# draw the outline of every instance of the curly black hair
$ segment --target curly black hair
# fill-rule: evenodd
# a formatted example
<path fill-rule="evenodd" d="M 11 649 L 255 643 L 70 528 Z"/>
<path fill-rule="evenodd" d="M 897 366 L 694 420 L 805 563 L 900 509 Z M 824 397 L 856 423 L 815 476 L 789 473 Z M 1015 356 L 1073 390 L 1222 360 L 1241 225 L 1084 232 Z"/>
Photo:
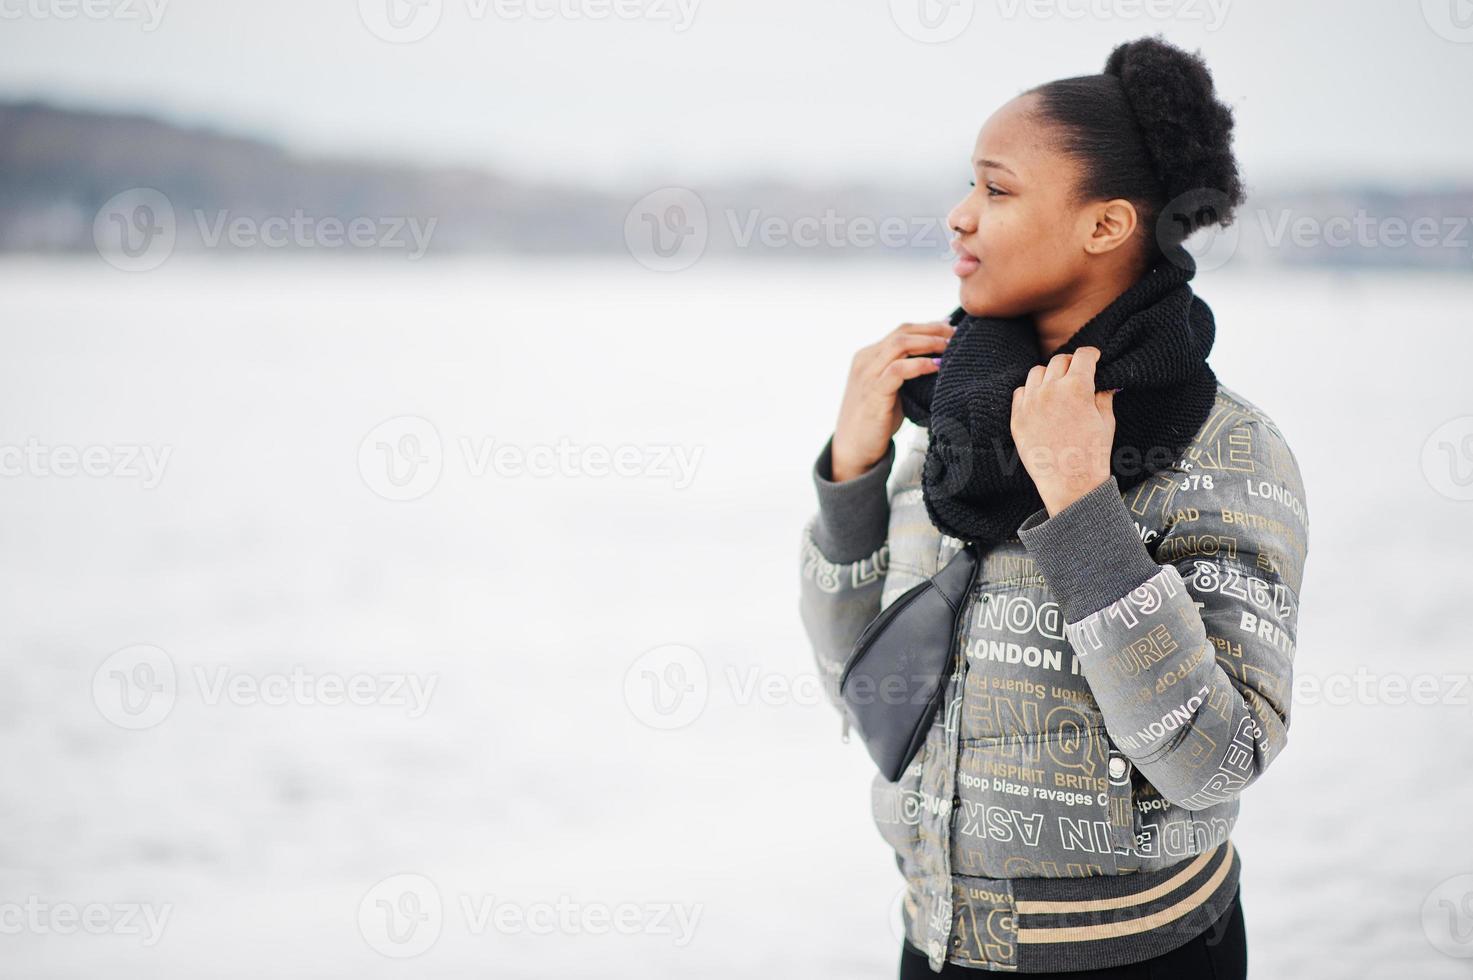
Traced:
<path fill-rule="evenodd" d="M 1082 176 L 1075 193 L 1079 200 L 1122 198 L 1133 202 L 1141 216 L 1143 244 L 1152 260 L 1205 226 L 1230 224 L 1246 195 L 1232 147 L 1233 109 L 1216 98 L 1212 77 L 1201 55 L 1173 46 L 1159 34 L 1123 43 L 1111 50 L 1103 73 L 1051 81 L 1024 92 L 1040 96 L 1040 114 L 1060 131 L 1062 149 L 1082 164 Z"/>

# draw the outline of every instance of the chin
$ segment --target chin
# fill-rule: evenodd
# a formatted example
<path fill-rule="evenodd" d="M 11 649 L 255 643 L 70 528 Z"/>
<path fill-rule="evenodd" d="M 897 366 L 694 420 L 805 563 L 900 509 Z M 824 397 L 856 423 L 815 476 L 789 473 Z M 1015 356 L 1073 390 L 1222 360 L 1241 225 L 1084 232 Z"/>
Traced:
<path fill-rule="evenodd" d="M 976 274 L 960 283 L 959 303 L 967 314 L 974 317 L 1012 318 L 1030 312 L 1032 307 L 1026 296 L 1015 294 L 1000 295 L 998 290 L 988 288 L 984 282 L 974 281 Z"/>
<path fill-rule="evenodd" d="M 973 284 L 967 281 L 962 281 L 960 288 L 959 303 L 969 316 L 978 317 L 995 315 L 993 311 L 994 306 L 989 300 L 984 289 L 978 284 Z"/>

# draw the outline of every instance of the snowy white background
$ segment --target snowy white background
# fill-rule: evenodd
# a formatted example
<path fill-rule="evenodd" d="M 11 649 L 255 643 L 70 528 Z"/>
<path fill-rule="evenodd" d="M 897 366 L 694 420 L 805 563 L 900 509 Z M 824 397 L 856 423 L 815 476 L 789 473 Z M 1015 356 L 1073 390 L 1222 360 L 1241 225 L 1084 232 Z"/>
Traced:
<path fill-rule="evenodd" d="M 0 258 L 0 925 L 0 978 L 710 978 L 885 980 L 897 972 L 900 876 L 869 815 L 870 761 L 818 692 L 797 610 L 800 529 L 815 507 L 809 468 L 835 420 L 850 353 L 907 319 L 944 317 L 957 286 L 941 261 L 707 261 L 665 276 L 632 261 L 287 257 L 256 252 L 224 262 L 177 255 L 149 274 L 125 275 L 96 258 Z M 768 178 L 964 193 L 967 153 L 986 114 L 1028 85 L 1099 70 L 1114 43 L 1156 32 L 1205 55 L 1238 120 L 1234 144 L 1251 188 L 1359 183 L 1411 194 L 1469 175 L 1473 129 L 1466 125 L 1473 33 L 1456 3 L 927 2 L 955 31 L 941 44 L 906 36 L 922 4 L 704 0 L 683 30 L 659 19 L 473 17 L 484 1 L 14 0 L 0 10 L 0 98 L 145 114 L 275 141 L 291 151 L 465 166 L 629 194 Z M 1473 470 L 1473 281 L 1465 275 L 1283 273 L 1236 261 L 1195 282 L 1219 318 L 1214 368 L 1279 423 L 1301 463 L 1311 518 L 1297 661 L 1300 678 L 1359 684 L 1371 695 L 1342 703 L 1297 699 L 1288 748 L 1246 796 L 1237 831 L 1252 977 L 1473 978 L 1473 871 L 1473 664 L 1468 641 Z M 670 474 L 511 476 L 476 470 L 475 449 L 559 447 L 672 447 L 700 455 L 688 486 Z M 210 697 L 216 679 L 252 686 L 296 671 L 329 685 L 369 674 L 434 684 L 425 709 Z M 13 460 L 26 447 L 169 451 L 158 485 L 124 474 L 67 477 Z M 416 500 L 387 500 L 378 444 L 424 450 L 426 425 L 439 440 L 439 480 Z M 177 687 L 147 702 L 156 718 L 120 711 L 137 650 L 152 650 Z M 389 44 L 366 26 L 395 6 L 440 20 L 420 42 Z M 506 917 L 558 904 L 586 918 L 547 934 Z M 674 717 L 660 714 L 651 677 L 693 686 Z M 166 917 L 160 934 L 119 915 L 137 906 Z M 1431 684 L 1432 703 L 1412 704 L 1396 684 Z M 591 932 L 623 909 L 634 930 Z M 99 915 L 91 934 L 66 916 Z"/>
<path fill-rule="evenodd" d="M 0 902 L 72 907 L 142 903 L 169 913 L 161 937 L 6 927 L 0 934 L 0 976 L 63 977 L 893 977 L 898 956 L 898 871 L 868 817 L 870 763 L 817 692 L 797 609 L 800 527 L 815 505 L 808 470 L 836 415 L 849 353 L 902 321 L 950 311 L 955 287 L 941 262 L 834 266 L 710 261 L 668 276 L 627 261 L 344 263 L 327 260 L 214 263 L 177 257 L 149 275 L 124 275 L 93 259 L 0 262 L 6 321 L 0 371 L 0 445 L 169 447 L 163 480 L 22 473 L 0 478 Z M 1429 937 L 1449 933 L 1439 883 L 1473 872 L 1473 692 L 1442 678 L 1473 673 L 1466 637 L 1473 502 L 1456 501 L 1423 446 L 1450 419 L 1459 467 L 1470 468 L 1473 282 L 1413 275 L 1279 275 L 1234 268 L 1197 277 L 1219 320 L 1214 369 L 1277 420 L 1302 464 L 1311 519 L 1297 666 L 1300 676 L 1436 677 L 1442 704 L 1296 703 L 1289 748 L 1247 796 L 1237 831 L 1253 977 L 1469 977 L 1473 963 L 1439 953 Z M 518 477 L 473 472 L 461 441 L 555 446 L 564 436 L 576 446 L 676 445 L 701 455 L 688 487 L 666 475 Z M 408 673 L 437 684 L 422 716 L 396 705 L 210 703 L 197 672 L 261 679 L 298 668 L 316 677 Z M 428 419 L 442 441 L 439 483 L 415 501 L 384 500 L 359 445 L 378 424 L 404 415 Z M 139 643 L 167 652 L 179 683 L 166 718 L 138 731 L 119 727 L 93 676 L 112 653 Z M 420 956 L 401 960 L 372 929 L 378 882 L 400 874 L 423 875 L 444 905 L 422 924 Z M 476 917 L 491 904 L 526 909 L 563 898 L 582 911 L 634 903 L 647 926 L 633 935 L 501 928 Z M 641 695 L 641 658 L 669 643 L 691 648 L 699 711 L 667 731 Z M 664 903 L 697 917 L 688 937 L 648 911 Z"/>

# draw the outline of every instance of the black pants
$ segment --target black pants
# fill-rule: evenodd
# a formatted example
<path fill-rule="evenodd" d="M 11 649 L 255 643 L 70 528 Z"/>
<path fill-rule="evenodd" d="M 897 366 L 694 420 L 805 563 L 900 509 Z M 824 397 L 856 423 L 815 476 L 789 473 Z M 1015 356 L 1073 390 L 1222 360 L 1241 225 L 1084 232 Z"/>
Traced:
<path fill-rule="evenodd" d="M 1201 934 L 1185 944 L 1158 957 L 1132 964 L 1102 969 L 1040 974 L 1015 974 L 1033 980 L 1201 980 L 1244 980 L 1246 976 L 1247 955 L 1245 931 L 1239 891 L 1235 893 L 1231 906 Z M 948 963 L 939 974 L 930 970 L 926 955 L 906 940 L 903 945 L 899 974 L 900 980 L 976 980 L 990 972 Z"/>

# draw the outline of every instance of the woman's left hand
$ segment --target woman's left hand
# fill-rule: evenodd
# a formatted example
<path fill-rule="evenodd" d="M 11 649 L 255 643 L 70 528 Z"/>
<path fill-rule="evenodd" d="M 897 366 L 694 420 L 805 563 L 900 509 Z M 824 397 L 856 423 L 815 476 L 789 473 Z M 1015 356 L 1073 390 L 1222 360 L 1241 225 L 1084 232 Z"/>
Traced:
<path fill-rule="evenodd" d="M 1024 384 L 1013 391 L 1011 432 L 1021 459 L 1050 515 L 1054 515 L 1111 477 L 1110 459 L 1115 430 L 1112 399 L 1117 389 L 1095 392 L 1095 370 L 1101 351 L 1096 347 L 1085 345 L 1072 354 L 1055 354 L 1046 366 L 1040 364 L 1031 369 Z"/>

